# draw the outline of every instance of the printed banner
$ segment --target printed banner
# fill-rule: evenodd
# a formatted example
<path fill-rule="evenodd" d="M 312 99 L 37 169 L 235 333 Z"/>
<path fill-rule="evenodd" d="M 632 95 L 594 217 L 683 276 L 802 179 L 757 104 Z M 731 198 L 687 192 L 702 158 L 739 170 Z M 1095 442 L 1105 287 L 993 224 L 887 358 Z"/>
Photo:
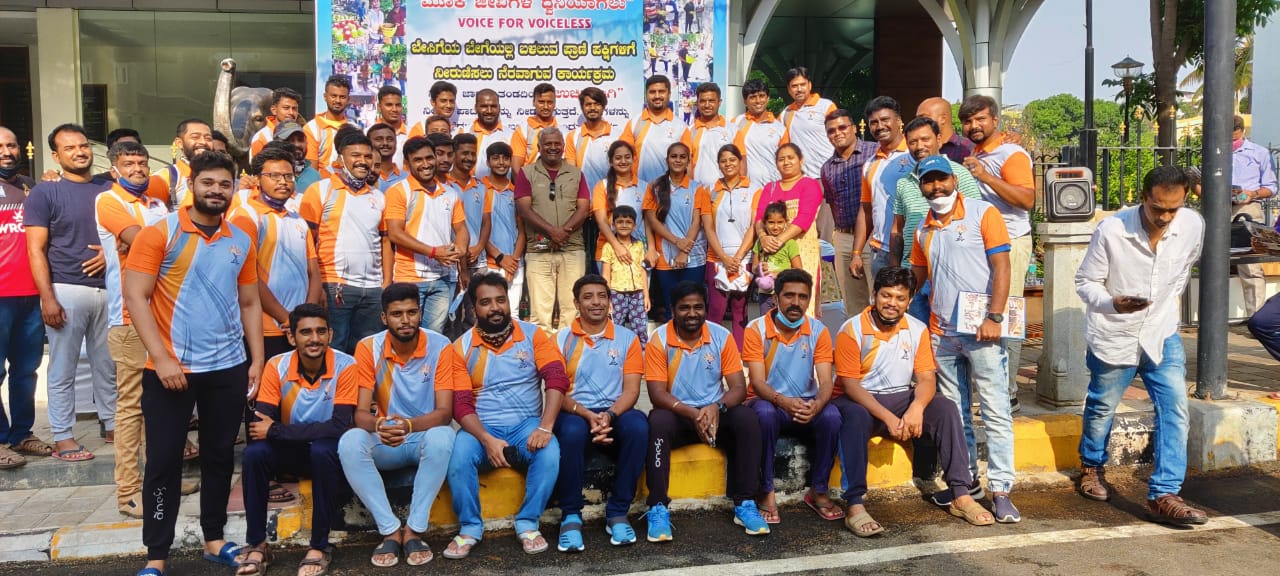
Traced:
<path fill-rule="evenodd" d="M 654 74 L 666 74 L 673 82 L 672 106 L 677 115 L 692 119 L 694 91 L 699 83 L 716 80 L 724 87 L 724 78 L 726 50 L 727 0 L 316 0 L 316 95 L 320 95 L 326 78 L 335 72 L 351 76 L 353 84 L 349 117 L 368 127 L 376 117 L 376 93 L 382 85 L 392 84 L 402 89 L 407 120 L 414 124 L 430 113 L 429 88 L 441 79 L 458 86 L 456 123 L 468 126 L 474 118 L 474 92 L 487 87 L 498 91 L 505 124 L 533 115 L 532 88 L 545 81 L 557 87 L 557 118 L 565 131 L 579 124 L 578 91 L 592 85 L 604 90 L 610 100 L 604 117 L 619 128 L 644 106 L 644 80 Z"/>

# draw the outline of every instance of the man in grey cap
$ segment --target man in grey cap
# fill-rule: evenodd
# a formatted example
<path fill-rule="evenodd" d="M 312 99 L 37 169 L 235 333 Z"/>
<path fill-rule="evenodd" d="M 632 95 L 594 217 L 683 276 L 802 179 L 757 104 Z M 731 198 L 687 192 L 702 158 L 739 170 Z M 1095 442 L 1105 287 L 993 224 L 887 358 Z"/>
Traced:
<path fill-rule="evenodd" d="M 321 175 L 305 160 L 306 138 L 302 125 L 295 121 L 286 121 L 277 124 L 274 134 L 275 140 L 289 143 L 293 146 L 295 157 L 294 165 L 295 177 L 295 187 L 299 195 L 312 184 L 321 179 Z"/>

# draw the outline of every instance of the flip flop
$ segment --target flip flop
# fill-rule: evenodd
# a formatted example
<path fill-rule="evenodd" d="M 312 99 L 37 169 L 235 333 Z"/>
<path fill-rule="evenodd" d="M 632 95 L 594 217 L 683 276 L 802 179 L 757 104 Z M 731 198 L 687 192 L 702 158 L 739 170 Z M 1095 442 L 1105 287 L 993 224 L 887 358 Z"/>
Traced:
<path fill-rule="evenodd" d="M 27 461 L 25 457 L 9 448 L 7 445 L 0 444 L 0 470 L 11 469 L 17 468 L 25 465 Z"/>
<path fill-rule="evenodd" d="M 373 565 L 380 568 L 386 568 L 394 566 L 399 563 L 399 558 L 402 547 L 399 542 L 390 538 L 386 538 L 373 550 L 370 560 Z M 393 555 L 393 559 L 389 564 L 381 565 L 373 561 L 373 557 L 388 554 Z"/>
<path fill-rule="evenodd" d="M 328 568 L 332 561 L 331 551 L 325 550 L 321 558 L 308 558 L 304 557 L 298 564 L 299 573 L 304 566 L 317 566 L 322 569 L 315 573 L 311 576 L 323 576 L 328 574 Z"/>
<path fill-rule="evenodd" d="M 294 494 L 281 484 L 273 482 L 269 484 L 268 503 L 281 503 L 293 501 L 296 497 Z"/>
<path fill-rule="evenodd" d="M 188 440 L 184 446 L 183 455 L 183 461 L 190 461 L 198 458 L 200 453 L 198 446 Z"/>
<path fill-rule="evenodd" d="M 229 541 L 224 543 L 217 555 L 206 552 L 202 553 L 202 558 L 207 561 L 235 568 L 239 568 L 239 564 L 236 560 L 236 555 L 243 547 L 235 543 Z"/>
<path fill-rule="evenodd" d="M 870 537 L 882 533 L 885 528 L 881 525 L 864 510 L 851 517 L 845 517 L 844 522 L 845 526 L 857 536 L 864 538 Z M 870 523 L 874 523 L 878 526 L 873 529 L 864 529 L 863 527 Z"/>
<path fill-rule="evenodd" d="M 523 550 L 527 554 L 538 554 L 544 552 L 549 549 L 549 545 L 546 540 L 538 530 L 531 530 L 519 534 L 518 538 Z M 541 543 L 536 542 L 541 538 Z"/>
<path fill-rule="evenodd" d="M 406 564 L 410 566 L 419 566 L 427 564 L 434 559 L 434 555 L 428 545 L 420 538 L 413 537 L 403 543 L 403 548 Z M 414 562 L 412 558 L 413 554 L 422 552 L 426 552 L 427 556 L 426 560 L 419 562 Z"/>
<path fill-rule="evenodd" d="M 56 451 L 51 455 L 56 459 L 68 462 L 82 462 L 91 460 L 95 458 L 94 454 L 86 449 L 83 445 L 77 444 L 76 448 L 68 450 Z"/>
<path fill-rule="evenodd" d="M 830 521 L 839 520 L 846 516 L 845 512 L 838 506 L 829 500 L 826 506 L 820 506 L 811 493 L 806 492 L 803 498 L 804 503 L 819 515 L 822 519 Z"/>
<path fill-rule="evenodd" d="M 164 572 L 156 568 L 150 567 L 146 567 L 137 572 L 135 576 L 165 576 Z"/>
<path fill-rule="evenodd" d="M 466 558 L 471 552 L 473 547 L 478 543 L 477 539 L 459 534 L 453 538 L 449 545 L 443 553 L 444 558 L 458 560 Z"/>

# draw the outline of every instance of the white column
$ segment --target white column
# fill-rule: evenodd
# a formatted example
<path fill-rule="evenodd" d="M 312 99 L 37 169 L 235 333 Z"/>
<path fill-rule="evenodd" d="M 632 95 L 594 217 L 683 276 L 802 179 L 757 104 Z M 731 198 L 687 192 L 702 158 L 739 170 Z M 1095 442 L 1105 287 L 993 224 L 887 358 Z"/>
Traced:
<path fill-rule="evenodd" d="M 1043 344 L 1038 364 L 1037 385 L 1037 399 L 1040 404 L 1051 407 L 1076 406 L 1084 403 L 1090 376 L 1084 364 L 1086 352 L 1085 334 L 1085 307 L 1075 290 L 1074 277 L 1082 261 L 1095 226 L 1094 222 L 1049 223 L 1038 224 L 1037 230 L 1044 249 Z"/>
<path fill-rule="evenodd" d="M 54 165 L 46 141 L 48 132 L 58 125 L 70 122 L 81 123 L 80 69 L 78 24 L 76 10 L 67 8 L 40 8 L 35 11 L 38 40 L 38 80 L 33 89 L 33 100 L 39 102 L 38 115 L 35 119 L 34 138 L 36 147 L 35 164 L 35 175 Z"/>

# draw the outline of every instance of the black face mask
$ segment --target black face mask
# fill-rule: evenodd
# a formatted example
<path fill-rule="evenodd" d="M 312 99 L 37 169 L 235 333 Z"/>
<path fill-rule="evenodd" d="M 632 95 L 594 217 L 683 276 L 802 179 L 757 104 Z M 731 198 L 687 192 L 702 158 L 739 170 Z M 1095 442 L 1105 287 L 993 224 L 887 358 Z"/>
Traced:
<path fill-rule="evenodd" d="M 890 320 L 881 315 L 878 310 L 873 306 L 870 311 L 874 319 L 881 325 L 891 328 L 902 322 L 902 315 L 895 320 Z"/>

